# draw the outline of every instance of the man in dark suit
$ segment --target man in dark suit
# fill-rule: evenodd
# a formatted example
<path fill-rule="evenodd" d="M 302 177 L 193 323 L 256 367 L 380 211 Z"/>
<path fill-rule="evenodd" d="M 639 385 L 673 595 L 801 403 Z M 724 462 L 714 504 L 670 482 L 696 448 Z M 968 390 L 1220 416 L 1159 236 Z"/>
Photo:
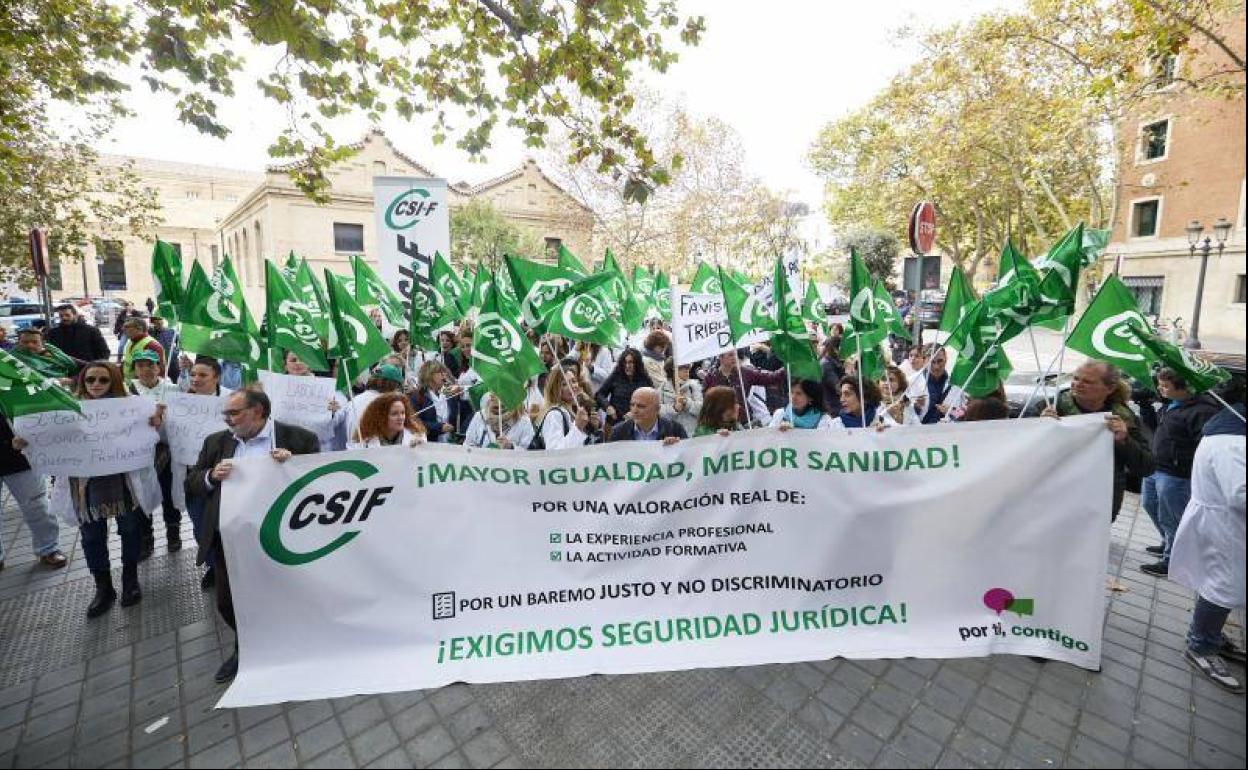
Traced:
<path fill-rule="evenodd" d="M 186 487 L 187 497 L 198 497 L 205 501 L 203 524 L 200 534 L 198 563 L 203 564 L 208 553 L 213 554 L 217 596 L 217 609 L 228 626 L 236 630 L 233 602 L 225 555 L 219 534 L 221 484 L 230 477 L 234 461 L 244 457 L 264 455 L 283 463 L 295 454 L 310 454 L 319 452 L 319 441 L 315 434 L 302 428 L 270 420 L 271 404 L 266 394 L 259 390 L 244 389 L 232 393 L 226 401 L 224 416 L 228 429 L 206 437 L 197 463 L 188 473 Z M 237 672 L 238 650 L 236 639 L 234 653 L 217 671 L 215 678 L 218 682 L 230 681 Z"/>
<path fill-rule="evenodd" d="M 671 420 L 659 417 L 660 399 L 657 389 L 649 387 L 636 388 L 631 397 L 629 417 L 615 426 L 612 430 L 609 441 L 661 441 L 667 446 L 687 437 L 683 427 Z"/>

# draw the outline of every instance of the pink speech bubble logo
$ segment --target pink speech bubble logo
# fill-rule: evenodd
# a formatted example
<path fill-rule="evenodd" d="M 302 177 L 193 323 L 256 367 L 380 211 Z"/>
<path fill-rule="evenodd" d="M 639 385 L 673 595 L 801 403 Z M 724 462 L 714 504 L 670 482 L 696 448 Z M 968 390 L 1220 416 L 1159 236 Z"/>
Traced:
<path fill-rule="evenodd" d="M 1009 590 L 1002 588 L 993 588 L 986 592 L 983 597 L 983 604 L 995 612 L 999 615 L 1006 610 L 1013 604 L 1015 597 Z"/>

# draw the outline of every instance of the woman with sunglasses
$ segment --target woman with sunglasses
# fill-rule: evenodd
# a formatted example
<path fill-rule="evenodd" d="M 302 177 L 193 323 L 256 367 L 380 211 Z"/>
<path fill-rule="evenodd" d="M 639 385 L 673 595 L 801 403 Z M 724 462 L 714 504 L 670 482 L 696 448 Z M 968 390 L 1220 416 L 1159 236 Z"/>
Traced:
<path fill-rule="evenodd" d="M 82 548 L 96 585 L 95 594 L 87 609 L 87 618 L 94 618 L 109 610 L 118 597 L 112 583 L 108 547 L 108 519 L 114 519 L 122 541 L 122 582 L 121 605 L 127 607 L 138 603 L 142 597 L 137 573 L 142 547 L 142 519 L 145 514 L 150 516 L 160 504 L 160 490 L 154 467 L 150 466 L 138 471 L 91 477 L 69 477 L 63 480 L 68 484 L 68 502 L 80 526 Z M 74 393 L 82 401 L 110 398 L 126 398 L 127 390 L 120 369 L 113 363 L 95 362 L 85 366 L 79 374 Z M 14 437 L 13 446 L 20 451 L 28 444 L 22 437 Z M 152 427 L 159 427 L 161 417 L 158 413 L 151 418 Z"/>

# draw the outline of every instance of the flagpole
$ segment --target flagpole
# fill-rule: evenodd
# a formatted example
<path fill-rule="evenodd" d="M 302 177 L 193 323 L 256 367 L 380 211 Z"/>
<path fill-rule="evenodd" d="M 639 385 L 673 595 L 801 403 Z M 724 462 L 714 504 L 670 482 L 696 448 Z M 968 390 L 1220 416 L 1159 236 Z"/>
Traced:
<path fill-rule="evenodd" d="M 1042 374 L 1033 390 L 1029 395 L 1022 408 L 1019 415 L 1014 419 L 1020 419 L 1024 417 L 1032 402 L 1035 396 L 1043 386 L 1047 383 L 1047 379 L 1062 353 L 1060 350 L 1053 358 Z M 1046 395 L 1046 404 L 1048 403 Z"/>
<path fill-rule="evenodd" d="M 923 376 L 924 388 L 926 391 L 928 382 L 930 379 L 930 371 L 932 360 L 939 350 L 944 347 L 944 343 L 938 341 L 932 343 L 933 349 L 929 355 L 925 349 L 922 340 L 922 329 L 920 329 L 920 339 L 919 346 L 925 353 L 927 359 L 921 372 Z M 946 337 L 946 341 L 959 331 L 962 325 L 971 314 L 965 312 Z M 935 408 L 935 404 L 927 404 L 923 415 L 919 415 L 921 421 L 930 409 Z M 934 331 L 939 335 L 940 329 L 938 328 Z"/>
<path fill-rule="evenodd" d="M 864 366 L 861 336 L 862 332 L 855 328 L 855 340 L 857 348 L 857 354 L 856 371 L 858 382 L 858 397 L 860 404 L 860 419 L 862 423 L 862 427 L 866 428 L 867 426 L 865 418 L 866 414 L 866 408 L 864 387 L 863 380 L 863 364 Z"/>
<path fill-rule="evenodd" d="M 1028 333 L 1038 369 L 1042 365 L 1037 345 L 1034 334 L 1034 325 L 1028 325 Z M 1053 406 L 1046 391 L 1045 398 L 1046 406 L 1051 407 Z M 1041 382 L 1045 381 L 1049 372 L 1047 370 L 1042 374 Z M 1064 351 L 1066 345 L 1062 344 L 1062 350 Z"/>
<path fill-rule="evenodd" d="M 1248 419 L 1237 411 L 1227 402 L 1221 397 L 1221 396 L 1209 389 L 1208 393 L 1226 408 L 1226 409 L 1243 422 L 1248 423 Z"/>
<path fill-rule="evenodd" d="M 968 386 L 972 382 L 975 375 L 980 371 L 987 360 L 990 354 L 1000 343 L 1000 339 L 1004 332 L 1004 328 L 1001 328 L 992 343 L 987 347 L 968 377 L 966 378 L 965 382 Z M 962 388 L 964 394 L 966 394 L 966 389 Z"/>

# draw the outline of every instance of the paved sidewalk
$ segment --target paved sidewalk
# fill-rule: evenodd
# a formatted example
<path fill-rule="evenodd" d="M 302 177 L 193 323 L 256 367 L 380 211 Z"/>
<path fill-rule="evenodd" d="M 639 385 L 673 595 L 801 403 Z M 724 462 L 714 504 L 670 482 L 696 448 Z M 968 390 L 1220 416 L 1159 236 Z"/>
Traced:
<path fill-rule="evenodd" d="M 87 624 L 83 615 L 93 588 L 73 533 L 63 533 L 71 568 L 53 573 L 35 565 L 20 514 L 9 504 L 2 514 L 7 567 L 0 573 L 0 767 L 356 767 L 672 766 L 949 767 L 960 766 L 1243 767 L 1245 763 L 1245 702 L 1194 676 L 1181 657 L 1191 599 L 1185 590 L 1139 573 L 1143 546 L 1157 542 L 1150 523 L 1130 497 L 1113 534 L 1109 572 L 1123 590 L 1110 592 L 1103 670 L 1099 675 L 1059 663 L 1009 656 L 972 660 L 825 661 L 812 663 L 478 686 L 456 685 L 430 691 L 217 711 L 212 708 L 222 689 L 211 680 L 231 641 L 197 584 L 193 549 L 165 556 L 162 542 L 142 570 L 143 603 Z"/>

